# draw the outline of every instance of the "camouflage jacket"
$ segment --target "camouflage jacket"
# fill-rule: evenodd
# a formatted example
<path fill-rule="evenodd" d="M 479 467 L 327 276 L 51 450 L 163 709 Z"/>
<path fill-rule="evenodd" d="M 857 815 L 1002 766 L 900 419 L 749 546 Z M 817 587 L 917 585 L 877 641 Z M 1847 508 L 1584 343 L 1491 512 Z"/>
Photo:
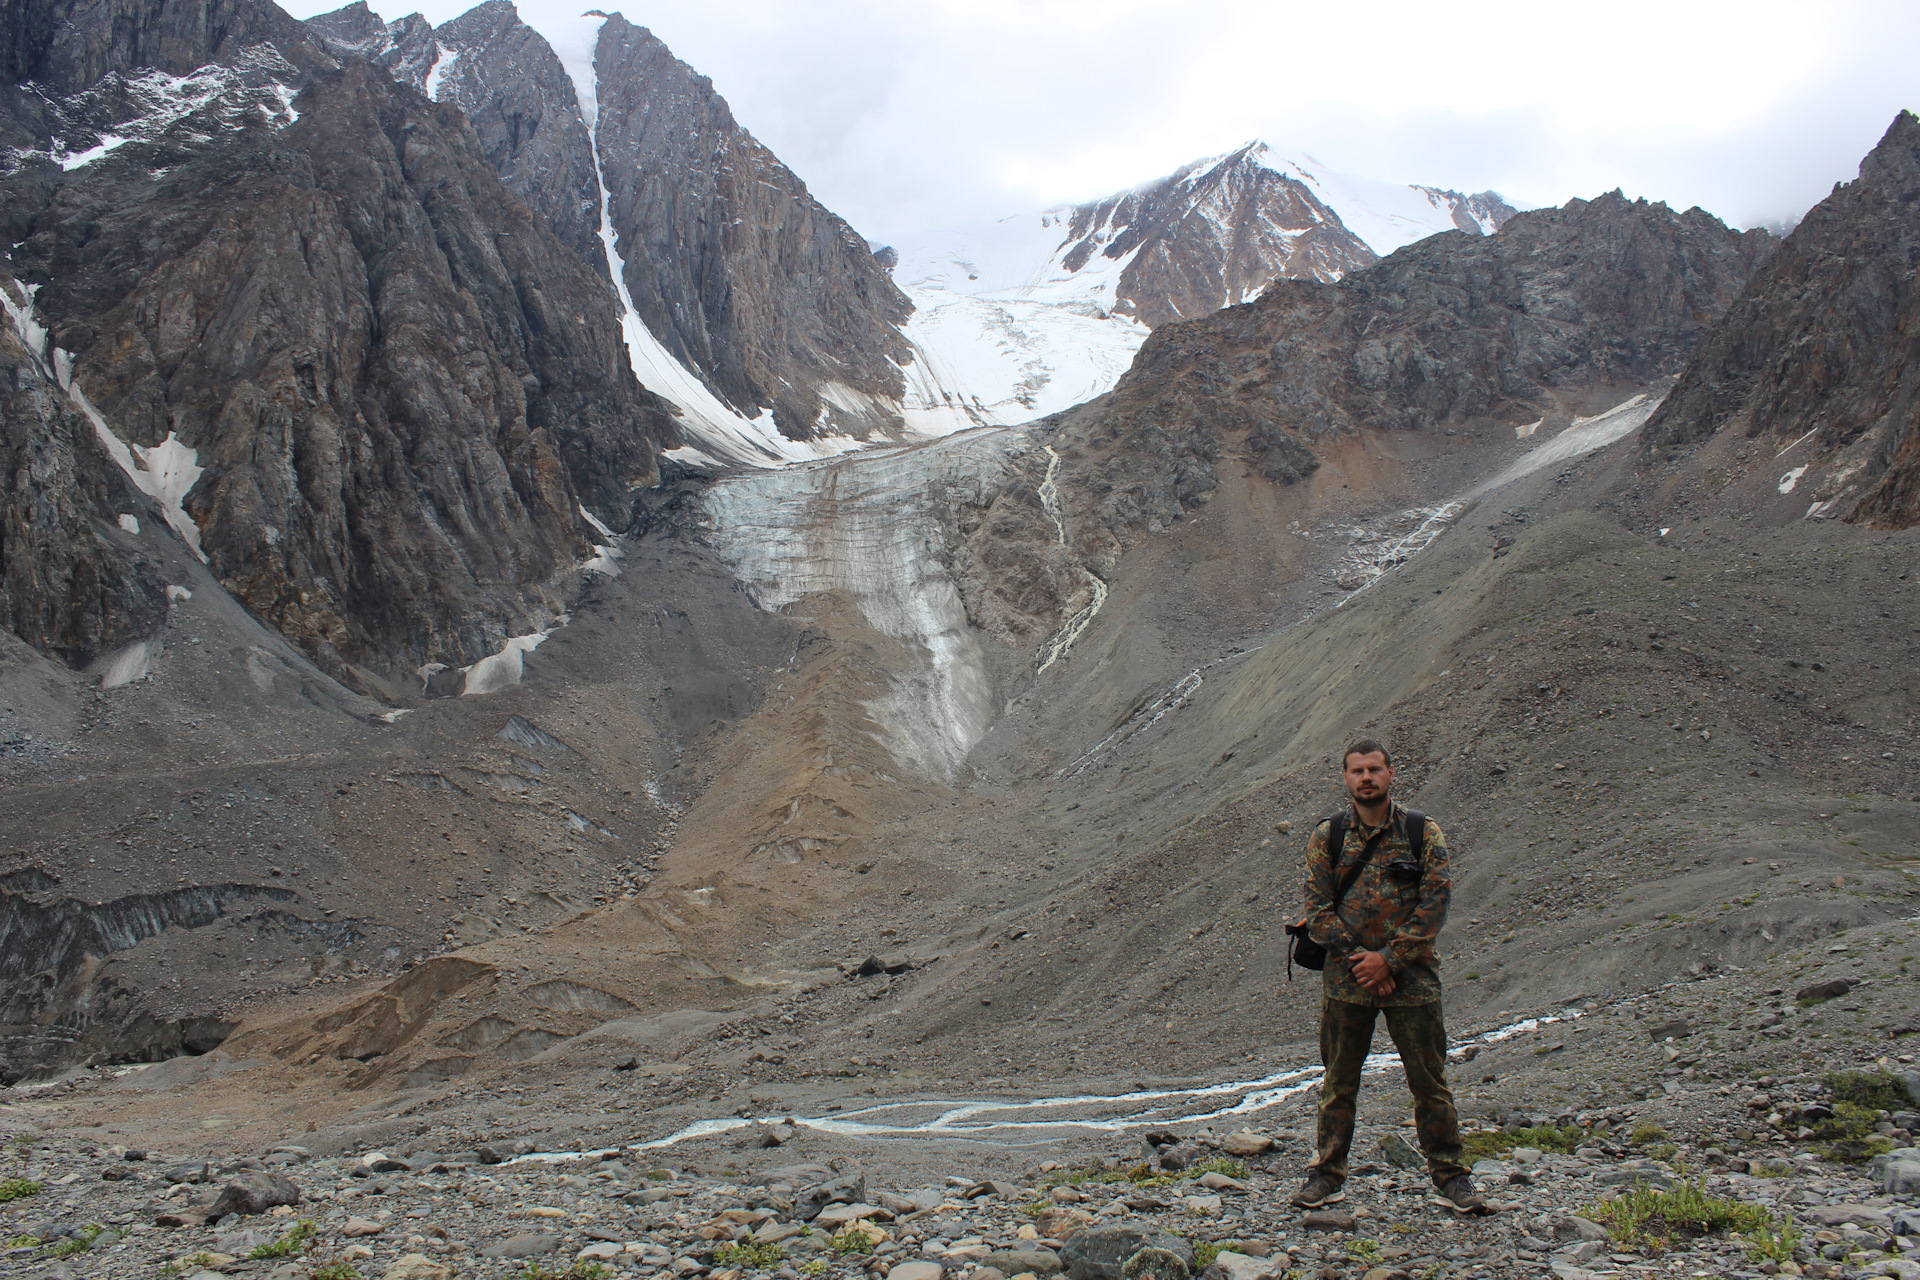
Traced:
<path fill-rule="evenodd" d="M 1350 869 L 1377 828 L 1365 828 L 1350 808 L 1340 858 L 1330 858 L 1327 846 L 1330 822 L 1322 820 L 1313 831 L 1306 854 L 1305 900 L 1306 922 L 1312 938 L 1329 952 L 1322 979 L 1326 997 L 1350 1003 L 1382 1006 L 1427 1004 L 1442 999 L 1436 943 L 1449 908 L 1451 889 L 1448 848 L 1439 824 L 1429 817 L 1425 825 L 1424 854 L 1416 876 L 1402 805 L 1391 805 L 1386 832 L 1375 845 L 1372 856 L 1335 912 L 1331 904 L 1342 874 Z M 1367 991 L 1351 973 L 1350 957 L 1360 949 L 1386 953 L 1398 986 L 1394 994 L 1380 998 Z"/>

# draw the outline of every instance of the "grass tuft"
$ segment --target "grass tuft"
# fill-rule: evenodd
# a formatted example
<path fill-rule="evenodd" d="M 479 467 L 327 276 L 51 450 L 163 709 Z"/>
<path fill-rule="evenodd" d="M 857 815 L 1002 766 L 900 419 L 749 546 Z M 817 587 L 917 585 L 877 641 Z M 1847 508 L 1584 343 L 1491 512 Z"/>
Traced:
<path fill-rule="evenodd" d="M 36 1194 L 43 1188 L 39 1182 L 24 1178 L 15 1177 L 0 1181 L 0 1203 L 8 1202 Z"/>
<path fill-rule="evenodd" d="M 763 1244 L 748 1242 L 737 1242 L 721 1246 L 715 1253 L 715 1262 L 717 1266 L 772 1270 L 783 1264 L 786 1258 L 786 1250 L 778 1243 Z"/>
<path fill-rule="evenodd" d="M 1463 1144 L 1470 1160 L 1495 1157 L 1517 1148 L 1527 1147 L 1563 1154 L 1571 1154 L 1586 1137 L 1586 1132 L 1577 1126 L 1560 1126 L 1545 1124 L 1519 1129 L 1482 1131 L 1466 1135 Z"/>
<path fill-rule="evenodd" d="M 1703 1179 L 1683 1179 L 1666 1191 L 1640 1185 L 1613 1199 L 1599 1202 L 1581 1215 L 1608 1227 L 1619 1246 L 1657 1252 L 1665 1251 L 1676 1237 L 1695 1237 L 1733 1232 L 1742 1235 L 1752 1248 L 1784 1248 L 1789 1257 L 1800 1235 L 1790 1222 L 1780 1227 L 1771 1213 L 1763 1207 L 1708 1194 Z M 1764 1239 L 1767 1243 L 1756 1246 L 1755 1239 Z"/>

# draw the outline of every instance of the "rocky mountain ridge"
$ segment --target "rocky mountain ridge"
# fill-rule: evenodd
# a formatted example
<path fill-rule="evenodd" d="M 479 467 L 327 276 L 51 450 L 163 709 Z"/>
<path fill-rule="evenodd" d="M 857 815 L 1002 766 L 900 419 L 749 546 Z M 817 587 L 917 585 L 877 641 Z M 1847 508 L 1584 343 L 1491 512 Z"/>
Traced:
<path fill-rule="evenodd" d="M 1920 260 L 1920 119 L 1903 111 L 1861 165 L 1857 181 L 1839 185 L 1799 223 L 1701 345 L 1643 439 L 1649 458 L 1658 459 L 1723 434 L 1765 442 L 1767 456 L 1754 464 L 1781 494 L 1804 494 L 1805 515 L 1842 517 L 1897 529 L 1920 523 L 1920 324 L 1920 292 L 1914 282 Z"/>
<path fill-rule="evenodd" d="M 1257 140 L 1222 156 L 1200 159 L 1162 178 L 1093 202 L 990 224 L 907 236 L 888 248 L 898 259 L 893 276 L 915 301 L 916 315 L 908 330 L 922 358 L 907 372 L 913 384 L 907 417 L 924 429 L 1030 420 L 1092 398 L 1113 386 L 1150 329 L 1253 299 L 1278 278 L 1334 281 L 1417 239 L 1453 228 L 1478 236 L 1496 230 L 1515 211 L 1493 192 L 1474 195 L 1353 178 L 1304 157 L 1285 157 Z"/>
<path fill-rule="evenodd" d="M 169 606 L 156 569 L 170 525 L 238 599 L 335 673 L 370 687 L 404 688 L 422 664 L 469 665 L 554 619 L 560 589 L 592 555 L 596 531 L 580 514 L 585 505 L 623 524 L 633 488 L 657 477 L 659 451 L 679 442 L 671 409 L 638 385 L 617 354 L 614 297 L 601 280 L 502 188 L 463 115 L 427 103 L 372 67 L 336 64 L 273 6 L 239 9 L 200 46 L 164 43 L 166 70 L 86 64 L 92 76 L 16 83 L 14 101 L 40 98 L 78 131 L 14 154 L 0 202 L 13 247 L 6 268 L 19 412 L 9 416 L 9 528 L 34 529 L 4 547 L 9 611 L 79 664 L 142 641 Z M 51 48 L 113 40 L 107 14 L 58 26 Z M 101 480 L 98 453 L 112 456 L 137 497 Z M 234 49 L 231 33 L 258 29 L 286 43 Z M 161 3 L 141 19 L 165 30 L 172 10 Z M 19 65 L 58 65 L 17 49 Z M 71 490 L 42 486 L 71 474 Z"/>
<path fill-rule="evenodd" d="M 467 112 L 503 182 L 603 276 L 619 275 L 629 356 L 642 383 L 675 401 L 698 457 L 763 465 L 814 454 L 804 443 L 837 436 L 861 440 L 898 435 L 908 349 L 899 332 L 911 309 L 859 235 L 809 195 L 804 183 L 740 126 L 708 80 L 680 61 L 651 33 L 616 14 L 599 22 L 590 63 L 568 66 L 507 0 L 491 0 L 436 29 L 415 14 L 387 25 L 361 1 L 308 23 L 338 57 L 375 61 L 409 86 Z"/>

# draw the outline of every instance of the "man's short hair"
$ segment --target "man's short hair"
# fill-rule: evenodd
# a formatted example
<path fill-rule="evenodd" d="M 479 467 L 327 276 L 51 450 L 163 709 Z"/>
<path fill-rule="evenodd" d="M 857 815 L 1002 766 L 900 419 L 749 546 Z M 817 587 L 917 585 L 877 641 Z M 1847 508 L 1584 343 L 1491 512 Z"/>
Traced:
<path fill-rule="evenodd" d="M 1392 758 L 1386 747 L 1375 739 L 1362 737 L 1352 742 L 1342 754 L 1342 767 L 1343 773 L 1351 756 L 1357 754 L 1366 755 L 1378 753 L 1383 756 L 1388 767 L 1392 767 Z"/>

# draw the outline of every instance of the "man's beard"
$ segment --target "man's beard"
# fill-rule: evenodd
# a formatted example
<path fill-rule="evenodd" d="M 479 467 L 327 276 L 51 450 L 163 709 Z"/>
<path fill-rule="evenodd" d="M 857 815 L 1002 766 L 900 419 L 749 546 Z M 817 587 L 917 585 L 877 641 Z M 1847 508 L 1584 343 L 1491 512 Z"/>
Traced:
<path fill-rule="evenodd" d="M 1352 788 L 1349 788 L 1350 797 L 1358 804 L 1370 806 L 1386 802 L 1390 796 L 1390 787 L 1380 787 L 1375 795 L 1369 796 L 1364 796 Z"/>

